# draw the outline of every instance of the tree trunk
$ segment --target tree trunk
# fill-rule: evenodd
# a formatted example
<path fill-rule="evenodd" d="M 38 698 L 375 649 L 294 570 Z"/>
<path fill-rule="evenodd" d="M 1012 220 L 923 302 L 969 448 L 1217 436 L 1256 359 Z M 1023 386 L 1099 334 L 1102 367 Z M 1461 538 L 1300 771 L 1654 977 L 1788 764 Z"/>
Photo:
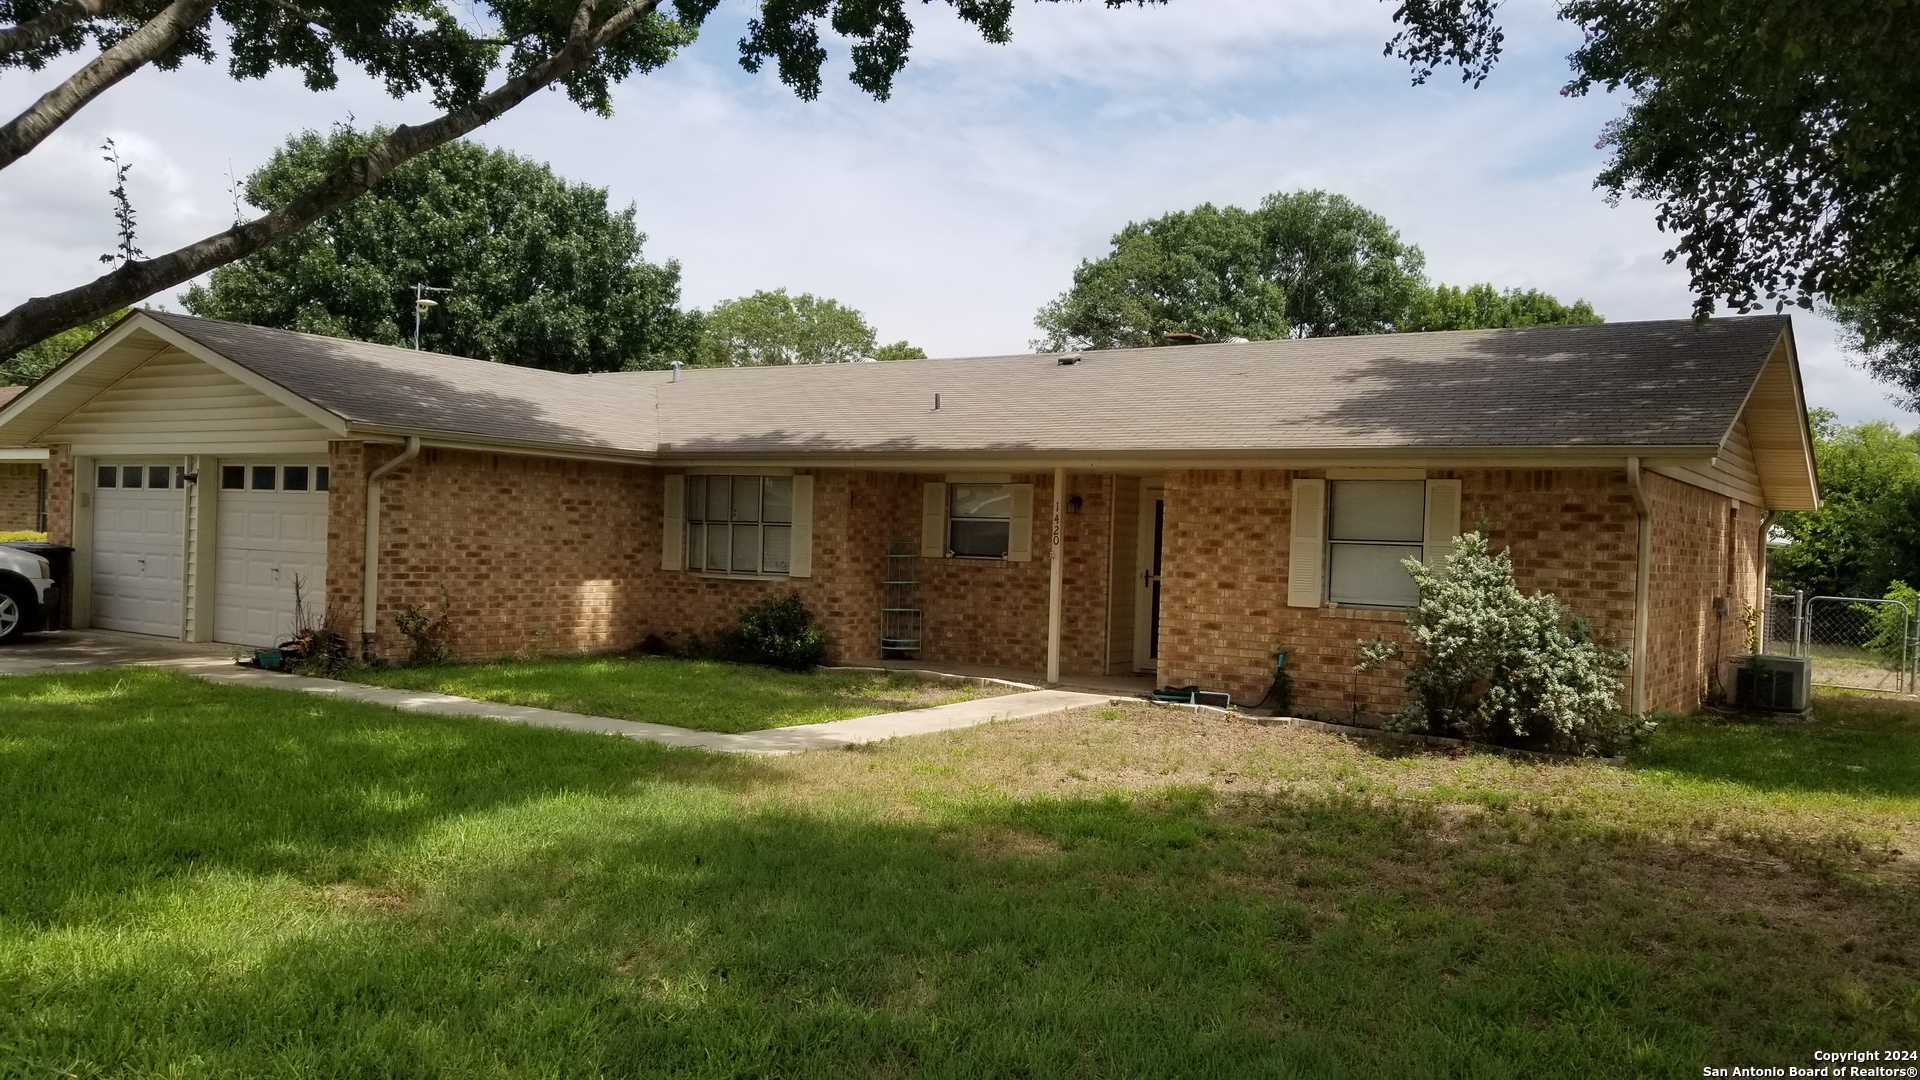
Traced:
<path fill-rule="evenodd" d="M 28 51 L 44 43 L 77 23 L 112 14 L 124 6 L 125 0 L 68 0 L 34 18 L 14 26 L 0 28 L 0 56 Z"/>
<path fill-rule="evenodd" d="M 582 3 L 569 44 L 545 60 L 473 102 L 419 126 L 402 126 L 283 206 L 264 215 L 152 259 L 128 262 L 87 284 L 49 296 L 31 298 L 0 317 L 0 359 L 11 355 L 35 342 L 133 304 L 162 289 L 176 286 L 283 240 L 328 213 L 362 195 L 406 161 L 477 129 L 580 66 L 610 41 L 655 10 L 661 0 L 636 0 L 594 29 L 586 23 L 592 0 Z"/>
<path fill-rule="evenodd" d="M 176 0 L 133 34 L 108 49 L 54 89 L 46 93 L 13 120 L 0 128 L 0 170 L 21 158 L 95 98 L 178 42 L 183 34 L 209 15 L 215 0 Z"/>

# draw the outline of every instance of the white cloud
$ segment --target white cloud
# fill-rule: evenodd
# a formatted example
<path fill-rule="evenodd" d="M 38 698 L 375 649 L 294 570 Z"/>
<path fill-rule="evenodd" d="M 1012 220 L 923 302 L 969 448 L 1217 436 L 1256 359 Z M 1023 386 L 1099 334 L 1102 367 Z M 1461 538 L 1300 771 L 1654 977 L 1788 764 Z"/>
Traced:
<path fill-rule="evenodd" d="M 582 114 L 557 93 L 541 95 L 481 132 L 481 139 L 551 163 L 563 175 L 610 188 L 615 200 L 636 202 L 652 256 L 683 260 L 688 301 L 701 304 L 776 285 L 830 295 L 864 309 L 886 339 L 907 338 L 940 355 L 1022 350 L 1032 335 L 1031 317 L 1123 223 L 1208 201 L 1249 205 L 1271 191 L 1324 186 L 1378 210 L 1425 250 L 1435 279 L 1544 288 L 1564 298 L 1583 296 L 1611 319 L 1684 317 L 1691 308 L 1684 272 L 1661 259 L 1665 246 L 1646 205 L 1606 206 L 1590 184 L 1605 156 L 1592 143 L 1618 102 L 1558 96 L 1575 36 L 1541 3 L 1509 5 L 1509 56 L 1482 89 L 1463 88 L 1449 71 L 1419 89 L 1380 47 L 1392 30 L 1389 5 L 1330 0 L 1175 0 L 1164 7 L 1107 11 L 1092 3 L 1021 5 L 1009 46 L 986 45 L 939 4 L 925 7 L 915 54 L 890 103 L 868 101 L 833 68 L 820 101 L 800 103 L 769 72 L 749 77 L 735 61 L 745 7 L 726 4 L 699 44 L 664 70 L 620 87 L 612 120 Z M 285 75 L 237 88 L 217 66 L 173 74 L 146 72 L 113 91 L 25 162 L 0 175 L 0 231 L 12 256 L 0 264 L 0 304 L 86 279 L 114 240 L 104 167 L 90 148 L 112 133 L 133 156 L 144 248 L 158 252 L 226 225 L 228 162 L 243 177 L 292 131 L 353 118 L 360 124 L 416 121 L 432 112 L 425 101 L 394 102 L 364 79 L 316 96 Z M 1797 314 L 1810 400 L 1852 417 L 1897 416 L 1881 390 L 1841 360 L 1828 323 Z M 0 107 L 19 106 L 44 89 L 49 77 L 11 74 L 0 82 Z"/>

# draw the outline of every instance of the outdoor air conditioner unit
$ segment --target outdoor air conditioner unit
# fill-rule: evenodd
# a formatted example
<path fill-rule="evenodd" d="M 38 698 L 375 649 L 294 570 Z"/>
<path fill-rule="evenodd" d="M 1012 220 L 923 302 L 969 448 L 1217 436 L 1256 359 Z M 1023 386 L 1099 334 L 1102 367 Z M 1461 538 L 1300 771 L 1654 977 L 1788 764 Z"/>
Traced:
<path fill-rule="evenodd" d="M 1811 671 L 1810 658 L 1759 654 L 1733 657 L 1735 667 L 1735 704 L 1746 708 L 1783 712 L 1805 712 L 1809 706 Z"/>

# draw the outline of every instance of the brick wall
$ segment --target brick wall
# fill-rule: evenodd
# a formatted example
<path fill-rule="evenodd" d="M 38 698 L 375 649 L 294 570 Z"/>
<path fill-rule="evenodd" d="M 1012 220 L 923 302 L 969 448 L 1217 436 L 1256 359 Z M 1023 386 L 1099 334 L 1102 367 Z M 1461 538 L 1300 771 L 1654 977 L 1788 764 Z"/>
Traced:
<path fill-rule="evenodd" d="M 73 498 L 75 489 L 71 448 L 64 443 L 50 448 L 47 483 L 48 535 L 51 542 L 70 545 L 74 543 L 73 528 Z"/>
<path fill-rule="evenodd" d="M 1761 512 L 1750 504 L 1735 508 L 1734 500 L 1663 476 L 1648 474 L 1644 482 L 1653 510 L 1647 702 L 1650 711 L 1693 711 L 1709 696 L 1729 693 L 1726 658 L 1747 651 L 1747 631 L 1740 617 L 1747 604 L 1758 605 L 1762 551 Z"/>
<path fill-rule="evenodd" d="M 38 463 L 10 463 L 0 463 L 0 532 L 27 530 L 39 531 L 40 488 L 42 468 Z"/>
<path fill-rule="evenodd" d="M 327 538 L 326 605 L 357 653 L 360 643 L 362 597 L 366 475 L 375 466 L 368 461 L 383 462 L 400 452 L 400 447 L 336 441 L 329 444 L 328 534 Z"/>
<path fill-rule="evenodd" d="M 648 527 L 658 566 L 657 505 L 649 505 L 641 467 L 430 449 L 383 480 L 380 592 L 376 652 L 393 657 L 407 647 L 393 620 L 409 605 L 450 616 L 455 650 L 466 657 L 631 647 L 645 634 L 649 575 L 643 561 Z M 365 475 L 399 449 L 336 444 L 329 507 L 329 598 L 342 613 L 358 613 Z"/>
<path fill-rule="evenodd" d="M 734 621 L 738 609 L 773 595 L 795 591 L 817 616 L 832 656 L 844 662 L 877 657 L 887 550 L 896 542 L 919 551 L 923 483 L 934 478 L 908 474 L 823 470 L 815 473 L 813 574 L 810 578 L 778 582 L 660 571 L 653 622 L 656 632 L 709 636 Z M 923 613 L 923 646 L 917 657 L 931 663 L 983 664 L 1039 673 L 1045 669 L 1049 576 L 1046 523 L 1051 504 L 1051 475 L 1015 476 L 1015 481 L 1035 484 L 1034 559 L 1025 563 L 985 560 L 915 559 L 916 600 Z M 1062 652 L 1063 674 L 1095 674 L 1105 672 L 1108 515 L 1112 486 L 1111 477 L 1069 475 L 1068 492 L 1083 497 L 1082 513 L 1066 516 Z M 652 567 L 660 564 L 657 524 L 649 548 Z"/>
<path fill-rule="evenodd" d="M 653 596 L 652 623 L 654 630 L 676 646 L 692 633 L 708 639 L 736 621 L 738 609 L 787 593 L 797 594 L 815 616 L 832 658 L 843 662 L 878 656 L 880 593 L 892 497 L 890 478 L 880 474 L 823 470 L 814 474 L 812 576 L 785 580 L 741 578 L 660 569 L 662 534 L 659 518 L 664 472 L 651 472 L 645 478 L 650 525 L 643 548 Z"/>
<path fill-rule="evenodd" d="M 1243 703 L 1259 699 L 1271 683 L 1274 651 L 1285 648 L 1300 710 L 1365 721 L 1399 707 L 1405 692 L 1398 672 L 1353 673 L 1359 640 L 1380 636 L 1405 643 L 1402 613 L 1367 609 L 1293 608 L 1286 606 L 1291 489 L 1294 478 L 1324 476 L 1318 471 L 1223 470 L 1170 472 L 1167 478 L 1166 554 L 1161 625 L 1161 684 L 1225 689 Z M 1472 470 L 1430 475 L 1462 480 L 1462 529 L 1485 527 L 1495 548 L 1510 548 L 1521 588 L 1553 591 L 1577 613 L 1588 616 L 1599 634 L 1626 647 L 1632 637 L 1636 518 L 1623 473 L 1600 470 Z"/>
<path fill-rule="evenodd" d="M 735 620 L 737 609 L 792 590 L 814 611 L 835 659 L 855 662 L 876 656 L 887 547 L 897 541 L 918 549 L 923 476 L 828 469 L 815 473 L 813 576 L 789 581 L 727 578 L 660 569 L 662 472 L 648 468 L 449 451 L 428 451 L 387 479 L 378 649 L 387 656 L 404 647 L 392 619 L 410 603 L 436 614 L 447 600 L 463 656 L 631 647 L 647 634 L 710 636 Z M 1405 695 L 1398 672 L 1353 673 L 1360 639 L 1404 636 L 1402 613 L 1363 609 L 1298 609 L 1285 606 L 1292 480 L 1321 473 L 1280 470 L 1186 470 L 1168 474 L 1160 683 L 1225 689 L 1247 703 L 1266 693 L 1276 649 L 1286 648 L 1301 711 L 1365 720 L 1397 708 Z M 1449 474 L 1463 481 L 1463 528 L 1485 527 L 1496 547 L 1510 548 L 1521 587 L 1552 591 L 1619 646 L 1631 641 L 1636 525 L 1623 472 L 1602 470 L 1470 470 Z M 1713 616 L 1712 597 L 1728 594 L 1732 617 L 1757 588 L 1760 524 L 1751 508 L 1728 520 L 1729 501 L 1659 477 L 1648 477 L 1656 507 L 1650 705 L 1691 709 L 1717 673 L 1719 658 L 1742 647 L 1737 619 Z M 1036 488 L 1033 561 L 917 560 L 925 661 L 1043 670 L 1046 656 L 1050 474 L 1015 477 Z M 1114 578 L 1114 546 L 1135 542 L 1112 531 L 1117 486 L 1132 480 L 1074 473 L 1067 490 L 1082 497 L 1082 513 L 1065 516 L 1064 673 L 1101 674 L 1127 646 L 1112 640 L 1111 605 L 1133 603 L 1130 584 Z M 352 623 L 358 619 L 364 477 L 399 448 L 336 443 L 330 500 L 329 601 Z"/>
<path fill-rule="evenodd" d="M 1051 474 L 1014 475 L 1014 481 L 1034 485 L 1032 559 L 1025 563 L 963 559 L 918 560 L 926 642 L 920 658 L 933 662 L 991 665 L 1029 672 L 1045 672 L 1050 584 L 1049 534 L 1053 489 Z M 1109 518 L 1112 502 L 1110 479 L 1092 474 L 1067 474 L 1066 492 L 1083 498 L 1082 512 L 1064 516 L 1063 610 L 1061 664 L 1062 674 L 1101 674 L 1106 670 Z M 932 478 L 909 477 L 907 496 L 897 510 L 895 533 L 917 544 L 920 536 L 921 481 Z"/>

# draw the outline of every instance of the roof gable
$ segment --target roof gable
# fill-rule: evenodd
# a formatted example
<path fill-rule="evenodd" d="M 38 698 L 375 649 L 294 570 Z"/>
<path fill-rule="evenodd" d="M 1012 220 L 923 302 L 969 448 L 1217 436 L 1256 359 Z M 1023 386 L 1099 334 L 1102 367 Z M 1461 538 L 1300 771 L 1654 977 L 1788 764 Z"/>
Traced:
<path fill-rule="evenodd" d="M 47 428 L 40 437 L 44 441 L 70 444 L 76 454 L 323 454 L 336 431 L 228 372 L 174 347 L 168 346 Z"/>

